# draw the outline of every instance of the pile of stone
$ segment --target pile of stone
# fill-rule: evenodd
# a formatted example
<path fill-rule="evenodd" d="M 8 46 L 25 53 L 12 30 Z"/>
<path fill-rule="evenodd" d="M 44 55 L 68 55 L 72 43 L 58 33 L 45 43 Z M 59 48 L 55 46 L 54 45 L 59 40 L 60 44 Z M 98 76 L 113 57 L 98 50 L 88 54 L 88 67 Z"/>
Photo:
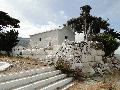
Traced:
<path fill-rule="evenodd" d="M 60 59 L 65 61 L 63 62 L 69 62 L 70 66 L 71 66 L 70 69 L 75 69 L 77 68 L 81 69 L 84 74 L 91 75 L 98 73 L 98 74 L 102 75 L 106 72 L 112 73 L 111 68 L 116 67 L 118 69 L 120 68 L 119 65 L 120 65 L 117 61 L 116 63 L 117 60 L 111 60 L 111 57 L 110 60 L 108 58 L 106 64 L 103 60 L 104 54 L 105 54 L 100 47 L 101 47 L 99 43 L 95 42 L 80 42 L 82 43 L 70 42 L 69 40 L 65 40 L 62 45 L 55 54 L 54 52 L 53 54 L 49 60 L 51 60 L 50 64 L 51 63 L 55 63 L 56 65 L 56 62 Z M 97 47 L 98 44 L 99 48 L 94 48 Z"/>

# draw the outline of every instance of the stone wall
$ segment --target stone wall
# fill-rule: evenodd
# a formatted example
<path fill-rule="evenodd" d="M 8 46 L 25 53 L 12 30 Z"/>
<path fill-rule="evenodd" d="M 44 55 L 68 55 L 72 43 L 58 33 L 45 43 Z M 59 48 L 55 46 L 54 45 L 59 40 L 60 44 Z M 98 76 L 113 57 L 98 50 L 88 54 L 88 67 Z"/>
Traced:
<path fill-rule="evenodd" d="M 109 58 L 105 58 L 104 55 L 105 54 L 103 50 L 102 52 L 101 46 L 103 46 L 99 43 L 95 42 L 85 42 L 77 43 L 73 41 L 66 40 L 61 44 L 63 45 L 56 45 L 49 47 L 44 48 L 36 49 L 29 50 L 24 52 L 25 53 L 24 56 L 30 56 L 30 57 L 38 59 L 43 60 L 44 63 L 51 64 L 57 64 L 55 63 L 59 60 L 64 60 L 64 62 L 69 63 L 70 69 L 74 69 L 73 70 L 77 68 L 81 69 L 83 73 L 88 75 L 92 75 L 96 73 L 100 73 L 98 74 L 102 75 L 107 72 L 111 73 L 113 69 L 115 69 L 119 70 L 120 68 L 120 64 L 119 59 L 118 61 L 115 57 Z"/>
<path fill-rule="evenodd" d="M 20 46 L 16 45 L 18 46 L 13 47 L 12 50 L 12 55 L 14 56 L 18 56 L 23 55 L 22 50 L 26 50 L 26 47 Z"/>
<path fill-rule="evenodd" d="M 65 62 L 69 62 L 71 67 L 69 68 L 74 69 L 78 68 L 83 69 L 81 70 L 85 73 L 91 74 L 91 75 L 95 73 L 94 66 L 98 64 L 104 65 L 103 64 L 103 58 L 102 58 L 104 55 L 104 51 L 100 50 L 102 49 L 97 50 L 93 48 L 91 48 L 91 42 L 85 42 L 77 43 L 68 41 L 70 40 L 65 40 L 62 45 L 59 49 L 55 54 L 54 56 L 53 54 L 54 63 L 56 63 L 58 59 L 64 60 Z M 50 60 L 52 60 L 51 58 Z"/>
<path fill-rule="evenodd" d="M 49 45 L 53 45 L 51 46 L 57 45 L 61 45 L 65 39 L 65 36 L 69 37 L 68 38 L 68 40 L 73 41 L 75 41 L 75 33 L 72 31 L 73 30 L 68 27 L 64 27 L 61 29 L 53 30 L 41 33 L 36 34 L 34 35 L 30 35 L 30 44 L 32 48 L 45 48 Z"/>
<path fill-rule="evenodd" d="M 30 44 L 32 48 L 44 48 L 48 46 L 50 42 L 52 46 L 53 45 L 58 45 L 58 30 L 53 30 L 55 31 L 49 31 L 37 34 L 33 35 L 30 36 Z"/>
<path fill-rule="evenodd" d="M 61 31 L 60 29 L 58 32 L 58 45 L 62 45 L 63 41 L 64 43 L 65 37 L 66 35 L 67 37 L 67 39 L 71 41 L 75 41 L 75 32 L 73 32 L 73 31 L 70 27 L 66 26 L 67 27 L 63 27 Z"/>

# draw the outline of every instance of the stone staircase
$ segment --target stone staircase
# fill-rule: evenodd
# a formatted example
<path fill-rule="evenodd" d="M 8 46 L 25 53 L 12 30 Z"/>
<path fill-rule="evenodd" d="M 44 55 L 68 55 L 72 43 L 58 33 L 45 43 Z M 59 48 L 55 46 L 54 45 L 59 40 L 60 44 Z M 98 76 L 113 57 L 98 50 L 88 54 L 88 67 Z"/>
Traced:
<path fill-rule="evenodd" d="M 58 90 L 63 90 L 62 88 L 66 86 L 71 82 L 73 78 L 71 77 L 66 77 L 66 74 L 62 74 L 60 70 L 55 70 L 55 68 L 53 67 L 42 67 L 38 69 L 27 70 L 29 71 L 24 71 L 17 73 L 6 75 L 1 75 L 0 78 L 0 90 L 56 90 L 60 89 Z"/>

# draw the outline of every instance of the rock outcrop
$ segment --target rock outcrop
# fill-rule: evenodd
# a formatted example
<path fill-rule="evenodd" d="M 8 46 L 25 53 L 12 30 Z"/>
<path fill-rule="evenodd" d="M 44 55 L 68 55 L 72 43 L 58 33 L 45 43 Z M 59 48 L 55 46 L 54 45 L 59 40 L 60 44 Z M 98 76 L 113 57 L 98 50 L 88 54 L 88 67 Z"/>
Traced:
<path fill-rule="evenodd" d="M 49 60 L 49 63 L 55 63 L 58 61 L 56 60 L 64 60 L 64 62 L 66 62 L 70 64 L 70 69 L 74 69 L 73 70 L 77 68 L 81 69 L 83 73 L 88 75 L 92 75 L 96 73 L 100 74 L 101 75 L 102 75 L 107 72 L 111 73 L 111 68 L 116 67 L 118 69 L 119 69 L 119 65 L 118 62 L 115 62 L 118 60 L 108 60 L 112 58 L 107 59 L 106 58 L 107 62 L 104 62 L 104 58 L 103 58 L 105 53 L 104 52 L 102 49 L 103 47 L 101 43 L 93 42 L 80 42 L 82 43 L 71 42 L 67 40 L 65 40 L 62 45 L 58 50 L 59 51 L 54 52 L 48 60 Z M 113 62 L 114 61 L 114 65 Z M 50 61 L 51 59 L 51 62 Z"/>

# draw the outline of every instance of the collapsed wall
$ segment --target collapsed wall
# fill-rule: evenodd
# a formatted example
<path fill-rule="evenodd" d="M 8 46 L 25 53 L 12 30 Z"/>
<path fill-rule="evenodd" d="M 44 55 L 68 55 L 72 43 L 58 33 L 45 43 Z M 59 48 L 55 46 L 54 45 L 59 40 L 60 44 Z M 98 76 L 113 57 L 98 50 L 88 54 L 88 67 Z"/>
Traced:
<path fill-rule="evenodd" d="M 52 62 L 56 64 L 57 61 L 60 60 L 64 60 L 64 62 L 68 63 L 70 67 L 70 69 L 74 69 L 73 70 L 77 68 L 81 69 L 83 73 L 90 75 L 92 75 L 96 73 L 98 73 L 102 75 L 103 75 L 104 71 L 111 72 L 110 67 L 111 66 L 110 63 L 107 63 L 103 62 L 103 57 L 105 53 L 104 52 L 101 47 L 103 47 L 102 44 L 95 42 L 83 42 L 79 43 L 73 42 L 67 40 L 66 39 L 58 50 L 57 52 L 53 53 L 49 59 L 48 58 L 46 59 L 50 62 L 48 63 L 52 63 Z"/>

